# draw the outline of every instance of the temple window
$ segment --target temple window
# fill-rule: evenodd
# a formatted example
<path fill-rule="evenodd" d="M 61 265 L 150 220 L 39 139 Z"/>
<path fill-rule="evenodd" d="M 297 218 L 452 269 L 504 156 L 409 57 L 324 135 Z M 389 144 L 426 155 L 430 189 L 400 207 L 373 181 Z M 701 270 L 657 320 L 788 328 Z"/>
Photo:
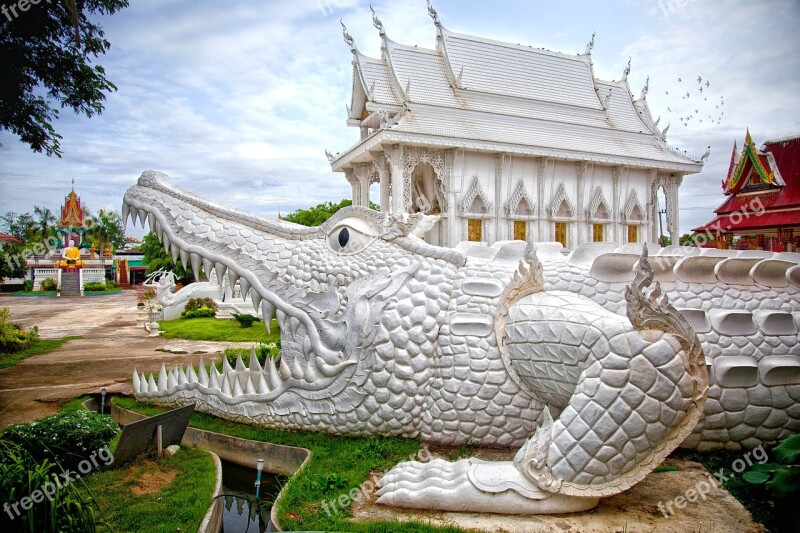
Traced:
<path fill-rule="evenodd" d="M 604 225 L 596 223 L 592 225 L 592 232 L 593 242 L 604 242 Z"/>
<path fill-rule="evenodd" d="M 638 226 L 634 225 L 627 225 L 627 242 L 634 243 L 638 242 Z"/>
<path fill-rule="evenodd" d="M 555 230 L 554 235 L 555 241 L 560 242 L 564 248 L 567 248 L 567 222 L 555 222 Z"/>
<path fill-rule="evenodd" d="M 477 242 L 482 241 L 482 219 L 468 219 L 468 240 Z"/>
<path fill-rule="evenodd" d="M 527 240 L 527 223 L 523 220 L 514 220 L 513 230 L 514 240 L 518 240 L 525 241 Z"/>

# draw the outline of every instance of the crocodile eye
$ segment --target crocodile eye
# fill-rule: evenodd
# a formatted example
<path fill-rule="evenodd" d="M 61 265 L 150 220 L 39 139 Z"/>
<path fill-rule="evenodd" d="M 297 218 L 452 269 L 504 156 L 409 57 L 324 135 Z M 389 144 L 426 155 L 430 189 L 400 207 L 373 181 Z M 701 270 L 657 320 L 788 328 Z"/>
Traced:
<path fill-rule="evenodd" d="M 370 226 L 358 219 L 353 219 L 349 218 L 342 221 L 328 234 L 328 244 L 332 251 L 342 254 L 354 254 L 363 251 L 377 236 Z"/>
<path fill-rule="evenodd" d="M 349 240 L 349 230 L 345 227 L 340 230 L 338 238 L 338 242 L 340 246 L 340 247 L 344 248 L 347 244 Z"/>

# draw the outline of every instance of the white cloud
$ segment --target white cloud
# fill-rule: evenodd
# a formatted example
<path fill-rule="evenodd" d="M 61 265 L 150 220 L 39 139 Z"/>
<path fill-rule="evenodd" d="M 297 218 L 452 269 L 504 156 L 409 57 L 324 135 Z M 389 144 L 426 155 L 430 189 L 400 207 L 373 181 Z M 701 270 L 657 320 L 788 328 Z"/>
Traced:
<path fill-rule="evenodd" d="M 56 127 L 64 135 L 62 160 L 33 153 L 5 131 L 0 134 L 0 210 L 31 211 L 34 204 L 58 207 L 74 176 L 77 189 L 92 208 L 119 206 L 124 191 L 145 168 L 165 171 L 185 188 L 238 207 L 269 215 L 348 196 L 351 190 L 342 175 L 331 172 L 323 150 L 342 151 L 359 139 L 357 130 L 345 126 L 345 105 L 349 103 L 351 80 L 350 52 L 342 40 L 339 18 L 343 19 L 361 51 L 374 57 L 380 56 L 380 42 L 366 0 L 289 0 L 216 2 L 209 0 L 173 0 L 162 2 L 135 2 L 127 9 L 101 21 L 113 49 L 99 60 L 120 90 L 107 98 L 105 114 L 89 119 L 64 112 Z M 796 3 L 735 1 L 724 7 L 712 2 L 673 0 L 677 9 L 666 14 L 652 2 L 621 0 L 615 3 L 567 2 L 546 6 L 519 1 L 487 3 L 437 0 L 435 4 L 446 27 L 457 31 L 580 53 L 594 28 L 599 33 L 594 55 L 597 76 L 617 79 L 629 55 L 634 57 L 630 85 L 637 95 L 647 73 L 651 74 L 649 102 L 655 114 L 662 114 L 662 126 L 671 121 L 670 142 L 699 155 L 710 143 L 713 153 L 702 175 L 687 177 L 682 188 L 683 207 L 704 207 L 682 211 L 682 231 L 711 218 L 710 206 L 720 203 L 719 183 L 727 167 L 732 139 L 741 139 L 748 124 L 757 140 L 791 134 L 797 118 L 788 113 L 800 104 L 796 27 L 800 9 Z M 666 109 L 676 102 L 671 93 L 679 75 L 694 78 L 699 74 L 711 81 L 710 92 L 725 95 L 725 116 L 720 125 L 694 124 L 684 129 Z M 398 42 L 434 47 L 436 35 L 423 0 L 404 2 L 373 2 L 390 38 Z"/>

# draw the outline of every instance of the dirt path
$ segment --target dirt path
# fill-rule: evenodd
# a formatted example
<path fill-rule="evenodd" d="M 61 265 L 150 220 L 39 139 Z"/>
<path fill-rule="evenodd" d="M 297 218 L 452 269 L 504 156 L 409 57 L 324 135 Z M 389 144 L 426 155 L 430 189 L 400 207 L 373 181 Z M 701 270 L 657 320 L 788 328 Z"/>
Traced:
<path fill-rule="evenodd" d="M 24 422 L 56 412 L 64 401 L 104 386 L 130 381 L 133 369 L 148 372 L 158 372 L 162 361 L 168 365 L 198 363 L 201 351 L 208 362 L 228 346 L 250 346 L 246 344 L 171 340 L 147 337 L 147 332 L 136 327 L 135 296 L 133 290 L 116 295 L 76 298 L 54 298 L 0 297 L 0 307 L 10 307 L 11 320 L 26 327 L 38 325 L 42 338 L 58 338 L 76 334 L 85 338 L 68 342 L 57 351 L 27 359 L 15 367 L 0 370 L 0 427 L 13 423 Z M 163 350 L 187 352 L 181 354 L 167 353 Z"/>

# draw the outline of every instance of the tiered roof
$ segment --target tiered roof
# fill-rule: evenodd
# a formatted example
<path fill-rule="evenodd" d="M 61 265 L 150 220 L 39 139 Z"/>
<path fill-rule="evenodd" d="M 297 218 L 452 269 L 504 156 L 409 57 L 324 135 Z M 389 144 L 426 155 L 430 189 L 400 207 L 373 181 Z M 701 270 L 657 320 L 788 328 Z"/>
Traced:
<path fill-rule="evenodd" d="M 345 38 L 353 52 L 353 88 L 348 125 L 372 128 L 374 132 L 350 149 L 332 158 L 334 171 L 367 156 L 365 152 L 381 142 L 401 142 L 459 147 L 677 170 L 692 173 L 702 170 L 702 161 L 670 148 L 647 106 L 645 89 L 639 99 L 634 100 L 627 82 L 628 68 L 620 81 L 601 81 L 594 76 L 591 55 L 592 41 L 583 54 L 572 55 L 451 32 L 442 26 L 435 11 L 429 8 L 437 30 L 437 48 L 433 49 L 397 44 L 387 37 L 382 24 L 375 15 L 374 20 L 383 40 L 381 59 L 371 58 L 360 53 L 345 29 Z"/>
<path fill-rule="evenodd" d="M 724 193 L 729 196 L 721 206 L 715 210 L 717 217 L 710 222 L 694 229 L 697 233 L 706 230 L 738 230 L 795 226 L 800 225 L 800 136 L 796 136 L 765 142 L 761 149 L 756 149 L 748 129 L 743 149 L 739 153 L 735 142 L 727 176 L 722 182 Z M 729 220 L 732 214 L 736 223 Z M 753 206 L 757 198 L 758 204 Z"/>

